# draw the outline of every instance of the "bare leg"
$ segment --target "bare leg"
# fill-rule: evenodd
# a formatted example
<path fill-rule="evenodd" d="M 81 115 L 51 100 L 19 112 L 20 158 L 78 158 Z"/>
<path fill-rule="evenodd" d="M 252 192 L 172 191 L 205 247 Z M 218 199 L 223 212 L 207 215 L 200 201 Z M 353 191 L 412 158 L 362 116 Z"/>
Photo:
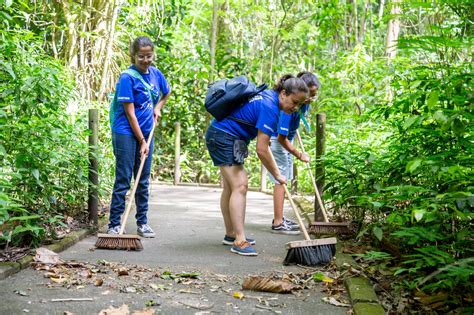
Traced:
<path fill-rule="evenodd" d="M 231 194 L 231 187 L 230 183 L 227 182 L 224 176 L 222 176 L 224 186 L 223 189 L 221 196 L 220 202 L 220 206 L 224 221 L 226 231 L 226 235 L 231 237 L 235 237 L 235 234 L 232 225 L 231 217 L 230 216 L 229 205 Z"/>
<path fill-rule="evenodd" d="M 279 184 L 275 184 L 274 187 L 273 199 L 274 207 L 274 220 L 273 225 L 278 225 L 282 223 L 283 221 L 283 213 L 284 203 L 285 191 L 283 186 Z"/>
<path fill-rule="evenodd" d="M 231 193 L 230 194 L 228 205 L 228 212 L 232 226 L 233 232 L 235 233 L 236 243 L 239 243 L 246 240 L 244 230 L 244 226 L 246 203 L 246 196 L 248 188 L 248 180 L 247 175 L 242 165 L 237 165 L 235 166 L 224 166 L 220 167 L 222 175 L 225 181 L 225 184 L 229 184 Z M 226 211 L 226 207 L 221 209 L 224 215 Z"/>

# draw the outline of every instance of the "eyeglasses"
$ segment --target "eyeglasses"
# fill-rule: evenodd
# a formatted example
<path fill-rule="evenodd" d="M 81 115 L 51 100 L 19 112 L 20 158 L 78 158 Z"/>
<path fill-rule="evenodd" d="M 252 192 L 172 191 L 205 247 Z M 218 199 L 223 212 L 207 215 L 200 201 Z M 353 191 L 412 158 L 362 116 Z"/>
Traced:
<path fill-rule="evenodd" d="M 316 95 L 309 97 L 305 99 L 305 103 L 310 103 L 318 99 L 319 95 L 320 94 L 316 94 Z"/>
<path fill-rule="evenodd" d="M 148 55 L 139 55 L 137 54 L 136 56 L 137 60 L 141 61 L 150 60 L 150 61 L 154 59 L 154 54 Z"/>

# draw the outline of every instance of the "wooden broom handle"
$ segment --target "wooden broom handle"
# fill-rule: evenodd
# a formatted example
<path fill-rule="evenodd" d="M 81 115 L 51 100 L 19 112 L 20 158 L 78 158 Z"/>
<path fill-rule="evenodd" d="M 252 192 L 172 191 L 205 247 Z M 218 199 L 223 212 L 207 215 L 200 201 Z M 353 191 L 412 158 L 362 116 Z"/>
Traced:
<path fill-rule="evenodd" d="M 127 220 L 134 200 L 134 196 L 138 186 L 141 175 L 144 165 L 145 161 L 147 160 L 148 156 L 146 158 L 142 157 L 141 158 L 139 169 L 135 178 L 134 185 L 132 190 L 130 199 L 127 206 L 126 210 L 121 222 L 121 226 L 120 230 L 119 235 L 123 234 L 125 228 L 125 224 Z M 147 144 L 148 147 L 150 147 L 151 140 L 153 137 L 153 135 L 155 127 L 155 123 L 153 123 L 152 129 L 148 137 Z"/>
<path fill-rule="evenodd" d="M 310 175 L 317 199 L 323 215 L 324 219 L 325 222 L 329 222 L 326 210 L 323 203 L 318 189 L 309 163 L 305 162 L 306 166 Z M 300 134 L 299 134 L 298 130 L 296 130 L 296 134 L 298 139 L 298 141 L 303 152 L 304 153 L 306 153 L 304 147 Z"/>
<path fill-rule="evenodd" d="M 299 213 L 299 211 L 294 203 L 286 184 L 279 183 L 284 187 L 284 188 L 288 199 L 295 214 L 297 218 L 299 224 L 303 232 L 304 236 L 306 240 L 311 240 L 303 221 Z M 275 165 L 277 165 L 270 147 L 268 149 L 272 160 Z"/>

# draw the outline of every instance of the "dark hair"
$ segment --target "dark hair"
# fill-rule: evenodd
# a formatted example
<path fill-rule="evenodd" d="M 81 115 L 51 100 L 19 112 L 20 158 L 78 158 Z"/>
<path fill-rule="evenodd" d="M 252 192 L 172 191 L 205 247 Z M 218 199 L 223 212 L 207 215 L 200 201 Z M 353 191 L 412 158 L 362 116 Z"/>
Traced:
<path fill-rule="evenodd" d="M 302 79 L 306 84 L 308 87 L 315 86 L 318 88 L 318 91 L 321 87 L 321 83 L 318 79 L 316 75 L 308 71 L 303 71 L 299 73 L 298 72 L 297 77 Z"/>
<path fill-rule="evenodd" d="M 135 61 L 135 56 L 141 48 L 149 46 L 154 50 L 154 46 L 153 43 L 149 37 L 145 36 L 140 36 L 135 39 L 132 43 L 130 47 L 130 53 L 131 61 L 134 65 Z"/>
<path fill-rule="evenodd" d="M 308 93 L 308 88 L 304 81 L 302 79 L 296 78 L 292 75 L 291 74 L 287 74 L 282 76 L 274 86 L 273 89 L 274 90 L 279 93 L 284 90 L 285 90 L 287 95 L 289 95 L 298 92 L 303 92 Z"/>

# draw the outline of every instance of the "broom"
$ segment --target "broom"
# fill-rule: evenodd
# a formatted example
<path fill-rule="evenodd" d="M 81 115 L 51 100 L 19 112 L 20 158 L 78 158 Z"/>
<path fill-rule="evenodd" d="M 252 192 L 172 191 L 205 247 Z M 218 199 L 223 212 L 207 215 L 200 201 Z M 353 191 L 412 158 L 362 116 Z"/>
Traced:
<path fill-rule="evenodd" d="M 142 250 L 143 248 L 139 235 L 124 235 L 125 224 L 128 218 L 134 198 L 136 190 L 138 186 L 140 178 L 146 159 L 146 157 L 142 157 L 140 164 L 139 169 L 135 178 L 134 185 L 131 194 L 131 196 L 124 215 L 121 222 L 121 228 L 118 235 L 116 234 L 98 234 L 98 238 L 95 245 L 96 248 L 105 249 L 132 250 Z M 149 148 L 151 141 L 155 127 L 154 123 L 152 129 L 148 137 L 147 144 Z"/>
<path fill-rule="evenodd" d="M 309 173 L 315 192 L 316 198 L 320 207 L 322 214 L 323 214 L 324 222 L 312 222 L 310 225 L 311 230 L 316 234 L 347 234 L 351 233 L 350 226 L 349 222 L 339 222 L 337 223 L 329 222 L 326 210 L 323 203 L 321 198 L 314 178 L 309 163 L 305 163 Z M 305 152 L 304 146 L 300 135 L 297 129 L 296 133 L 300 146 L 303 152 Z"/>
<path fill-rule="evenodd" d="M 288 199 L 295 214 L 299 224 L 304 234 L 305 240 L 301 241 L 294 241 L 286 244 L 288 251 L 283 263 L 284 265 L 295 264 L 299 264 L 309 266 L 314 266 L 329 263 L 335 255 L 337 239 L 333 237 L 329 238 L 311 240 L 309 235 L 299 213 L 299 211 L 293 201 L 286 184 L 281 184 L 284 188 Z M 276 164 L 273 154 L 269 148 L 270 155 L 274 163 Z"/>

